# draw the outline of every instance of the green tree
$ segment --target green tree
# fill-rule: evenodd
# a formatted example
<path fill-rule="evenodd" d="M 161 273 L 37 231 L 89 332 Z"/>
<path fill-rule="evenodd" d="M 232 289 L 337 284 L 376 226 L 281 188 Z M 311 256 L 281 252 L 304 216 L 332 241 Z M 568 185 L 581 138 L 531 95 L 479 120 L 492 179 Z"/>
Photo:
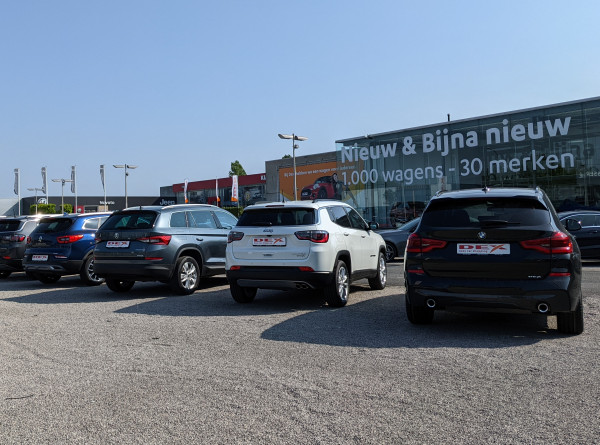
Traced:
<path fill-rule="evenodd" d="M 237 159 L 236 161 L 232 162 L 231 165 L 231 169 L 229 173 L 230 178 L 232 175 L 244 176 L 247 174 L 241 164 Z"/>
<path fill-rule="evenodd" d="M 283 156 L 282 159 L 291 158 L 292 156 L 288 154 L 287 154 Z"/>

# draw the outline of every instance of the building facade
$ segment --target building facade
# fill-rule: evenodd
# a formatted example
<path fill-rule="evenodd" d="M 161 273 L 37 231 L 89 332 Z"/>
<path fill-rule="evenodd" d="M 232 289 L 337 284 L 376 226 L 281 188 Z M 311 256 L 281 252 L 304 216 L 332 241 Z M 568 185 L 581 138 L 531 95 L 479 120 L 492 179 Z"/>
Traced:
<path fill-rule="evenodd" d="M 384 224 L 416 215 L 429 198 L 438 191 L 485 187 L 542 187 L 559 211 L 577 208 L 600 208 L 600 97 L 583 100 L 401 130 L 340 140 L 336 141 L 336 172 L 344 193 L 343 199 L 358 207 L 366 218 Z"/>

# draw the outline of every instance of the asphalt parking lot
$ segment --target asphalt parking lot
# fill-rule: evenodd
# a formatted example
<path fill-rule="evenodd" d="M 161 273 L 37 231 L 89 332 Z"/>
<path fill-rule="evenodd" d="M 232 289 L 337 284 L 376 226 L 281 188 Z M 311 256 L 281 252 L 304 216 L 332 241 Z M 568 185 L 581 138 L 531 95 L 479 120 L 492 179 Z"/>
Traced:
<path fill-rule="evenodd" d="M 301 443 L 370 444 L 393 443 L 494 443 L 501 444 L 542 443 L 585 444 L 600 443 L 600 322 L 600 263 L 584 264 L 585 333 L 571 337 L 557 333 L 555 317 L 514 315 L 437 313 L 433 326 L 413 326 L 405 319 L 401 263 L 390 263 L 388 287 L 384 291 L 371 292 L 365 279 L 354 286 L 347 307 L 331 310 L 313 295 L 260 290 L 253 305 L 238 305 L 232 299 L 224 276 L 207 279 L 202 289 L 190 296 L 171 296 L 167 285 L 138 282 L 129 294 L 115 294 L 105 287 L 83 287 L 78 276 L 64 278 L 51 286 L 28 280 L 20 273 L 0 282 L 0 443 L 128 443 L 151 444 L 180 443 Z"/>

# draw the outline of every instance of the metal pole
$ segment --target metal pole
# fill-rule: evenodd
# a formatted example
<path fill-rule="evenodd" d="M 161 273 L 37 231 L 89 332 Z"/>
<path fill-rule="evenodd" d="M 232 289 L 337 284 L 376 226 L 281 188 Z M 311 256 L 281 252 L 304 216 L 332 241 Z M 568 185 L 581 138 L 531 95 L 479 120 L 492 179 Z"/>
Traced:
<path fill-rule="evenodd" d="M 64 213 L 64 189 L 65 181 L 63 178 L 61 181 L 62 185 L 61 190 L 61 212 Z"/>
<path fill-rule="evenodd" d="M 127 186 L 127 170 L 128 166 L 126 163 L 124 168 L 125 176 L 125 208 L 128 208 L 128 203 Z"/>
<path fill-rule="evenodd" d="M 292 133 L 292 138 L 293 158 L 293 165 L 294 185 L 294 200 L 298 201 L 297 200 L 297 184 L 296 171 L 295 150 L 295 135 L 296 134 Z"/>

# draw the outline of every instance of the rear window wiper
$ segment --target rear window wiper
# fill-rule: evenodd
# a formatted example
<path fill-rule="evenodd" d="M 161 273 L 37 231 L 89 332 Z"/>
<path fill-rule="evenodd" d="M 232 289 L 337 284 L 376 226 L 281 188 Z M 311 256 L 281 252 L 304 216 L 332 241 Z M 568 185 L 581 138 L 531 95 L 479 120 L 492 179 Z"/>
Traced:
<path fill-rule="evenodd" d="M 498 226 L 519 225 L 522 223 L 518 222 L 504 220 L 481 220 L 480 223 L 482 227 Z"/>

